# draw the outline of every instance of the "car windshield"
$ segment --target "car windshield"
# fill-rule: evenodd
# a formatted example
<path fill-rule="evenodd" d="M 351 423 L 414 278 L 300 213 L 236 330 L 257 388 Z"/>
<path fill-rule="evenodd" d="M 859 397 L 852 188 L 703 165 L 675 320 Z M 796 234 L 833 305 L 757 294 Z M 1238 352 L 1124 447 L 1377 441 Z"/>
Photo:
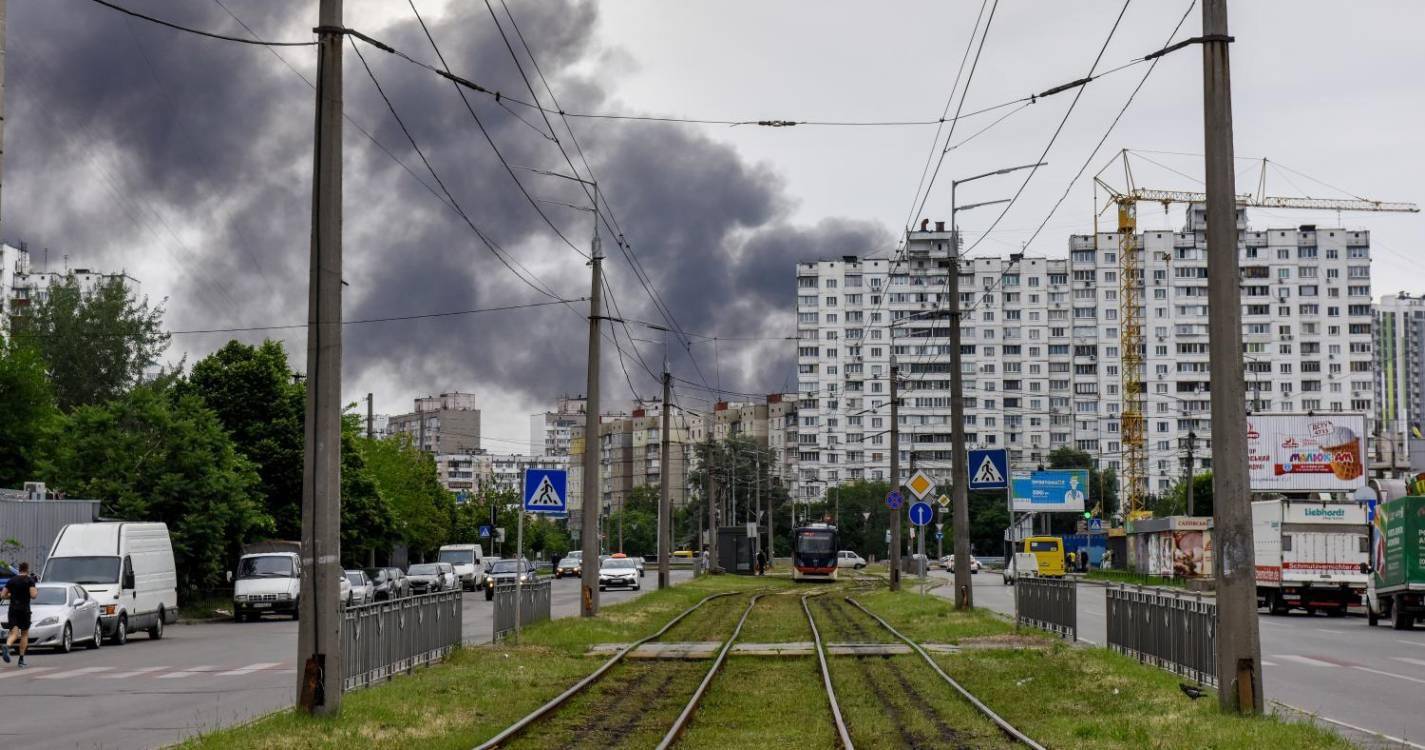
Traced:
<path fill-rule="evenodd" d="M 564 559 L 570 561 L 578 561 L 581 559 L 582 555 L 581 551 L 572 551 L 567 554 Z"/>
<path fill-rule="evenodd" d="M 437 564 L 417 564 L 410 567 L 408 573 L 413 576 L 424 576 L 437 575 L 439 571 Z"/>
<path fill-rule="evenodd" d="M 43 575 L 43 580 L 86 584 L 108 584 L 117 583 L 119 579 L 120 560 L 116 557 L 53 557 L 47 562 Z"/>
<path fill-rule="evenodd" d="M 285 556 L 260 556 L 256 557 L 245 557 L 239 562 L 238 578 L 285 577 L 291 577 L 295 575 L 293 569 L 292 558 Z"/>
<path fill-rule="evenodd" d="M 1058 541 L 1030 541 L 1029 548 L 1031 552 L 1056 552 L 1060 549 Z"/>
<path fill-rule="evenodd" d="M 475 563 L 474 550 L 442 550 L 439 554 L 439 561 L 449 563 L 453 565 L 467 565 Z"/>
<path fill-rule="evenodd" d="M 68 588 L 63 586 L 55 587 L 48 587 L 42 586 L 38 588 L 38 596 L 31 602 L 36 605 L 62 605 L 67 602 Z"/>
<path fill-rule="evenodd" d="M 633 559 L 625 558 L 607 559 L 602 565 L 602 569 L 637 569 L 637 563 Z"/>
<path fill-rule="evenodd" d="M 834 537 L 831 533 L 822 531 L 803 531 L 798 534 L 797 541 L 797 546 L 800 553 L 808 555 L 827 554 L 833 554 Z"/>
<path fill-rule="evenodd" d="M 347 580 L 351 585 L 356 586 L 364 585 L 365 581 L 363 581 L 361 572 L 347 572 L 346 575 Z"/>
<path fill-rule="evenodd" d="M 507 573 L 515 573 L 517 569 L 518 561 L 512 560 L 502 560 L 495 563 L 491 571 L 496 574 Z"/>

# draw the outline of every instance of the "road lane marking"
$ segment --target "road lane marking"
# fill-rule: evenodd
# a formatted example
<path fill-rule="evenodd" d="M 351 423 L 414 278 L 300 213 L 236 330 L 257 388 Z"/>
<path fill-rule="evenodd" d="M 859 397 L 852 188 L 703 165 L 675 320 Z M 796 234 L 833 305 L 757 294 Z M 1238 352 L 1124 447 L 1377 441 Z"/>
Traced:
<path fill-rule="evenodd" d="M 35 667 L 33 668 L 27 668 L 23 670 L 17 669 L 0 674 L 0 680 L 21 676 L 33 675 L 39 672 L 52 670 L 52 667 Z"/>
<path fill-rule="evenodd" d="M 210 672 L 219 668 L 213 665 L 200 665 L 193 667 L 186 668 L 166 674 L 159 675 L 157 679 L 180 679 L 192 676 L 201 673 Z"/>
<path fill-rule="evenodd" d="M 1375 669 L 1358 665 L 1354 665 L 1356 669 L 1370 673 L 1385 676 L 1392 677 L 1421 684 L 1425 684 L 1425 679 L 1418 678 Z"/>
<path fill-rule="evenodd" d="M 1351 631 L 1342 630 L 1338 629 L 1320 628 L 1314 628 L 1315 631 L 1334 634 L 1350 634 Z"/>
<path fill-rule="evenodd" d="M 276 667 L 281 665 L 281 663 L 255 663 L 236 669 L 217 673 L 217 676 L 223 677 L 232 676 L 239 676 Z"/>
<path fill-rule="evenodd" d="M 1267 660 L 1262 660 L 1261 663 L 1264 666 L 1278 666 L 1278 664 L 1274 662 Z"/>
<path fill-rule="evenodd" d="M 1272 654 L 1273 658 L 1292 662 L 1309 666 L 1320 667 L 1336 667 L 1341 665 L 1328 661 L 1306 656 L 1291 654 Z"/>
<path fill-rule="evenodd" d="M 112 667 L 86 667 L 52 673 L 40 677 L 37 679 L 61 679 L 78 676 L 91 674 L 105 671 L 109 671 Z"/>
<path fill-rule="evenodd" d="M 1381 738 L 1389 742 L 1398 744 L 1403 747 L 1407 747 L 1416 750 L 1425 750 L 1425 746 L 1397 737 L 1335 719 L 1278 701 L 1272 701 L 1287 708 L 1317 719 L 1349 729 Z"/>
<path fill-rule="evenodd" d="M 1414 641 L 1402 639 L 1394 639 L 1400 643 L 1409 645 L 1425 647 L 1425 641 Z"/>
<path fill-rule="evenodd" d="M 123 672 L 101 675 L 98 676 L 99 679 L 122 679 L 134 677 L 161 670 L 170 668 L 166 665 L 159 665 Z"/>
<path fill-rule="evenodd" d="M 1394 660 L 1418 666 L 1425 667 L 1425 659 L 1421 659 L 1409 657 L 1392 657 Z"/>

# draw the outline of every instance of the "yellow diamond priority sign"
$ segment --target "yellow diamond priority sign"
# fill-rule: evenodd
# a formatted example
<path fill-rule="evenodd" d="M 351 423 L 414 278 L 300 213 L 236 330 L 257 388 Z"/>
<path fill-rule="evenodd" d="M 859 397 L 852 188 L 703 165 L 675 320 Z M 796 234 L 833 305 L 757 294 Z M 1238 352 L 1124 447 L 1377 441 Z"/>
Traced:
<path fill-rule="evenodd" d="M 916 498 L 922 500 L 935 488 L 935 484 L 933 480 L 921 470 L 917 470 L 906 484 L 907 488 L 914 494 Z"/>
<path fill-rule="evenodd" d="M 943 509 L 949 506 L 951 501 L 950 496 L 943 494 L 938 497 L 938 502 Z"/>

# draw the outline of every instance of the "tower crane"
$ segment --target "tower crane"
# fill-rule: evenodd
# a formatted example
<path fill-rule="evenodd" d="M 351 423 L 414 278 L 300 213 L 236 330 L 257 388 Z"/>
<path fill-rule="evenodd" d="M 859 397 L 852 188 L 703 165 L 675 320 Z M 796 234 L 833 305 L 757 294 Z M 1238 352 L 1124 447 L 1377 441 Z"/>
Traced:
<path fill-rule="evenodd" d="M 1157 202 L 1166 207 L 1173 203 L 1206 203 L 1205 192 L 1167 190 L 1138 187 L 1134 182 L 1128 149 L 1124 149 L 1095 176 L 1095 186 L 1104 188 L 1109 194 L 1108 202 L 1117 206 L 1120 320 L 1121 380 L 1123 407 L 1120 419 L 1123 463 L 1122 484 L 1125 519 L 1144 518 L 1148 489 L 1147 435 L 1144 404 L 1146 395 L 1143 332 L 1144 276 L 1142 251 L 1137 238 L 1136 210 L 1138 202 Z M 1412 203 L 1379 201 L 1358 197 L 1343 199 L 1267 196 L 1264 189 L 1269 161 L 1263 158 L 1257 192 L 1236 195 L 1237 206 L 1288 209 L 1419 213 L 1419 207 Z M 1120 158 L 1126 186 L 1121 190 L 1112 186 L 1101 177 Z M 1099 239 L 1095 225 L 1095 247 Z"/>

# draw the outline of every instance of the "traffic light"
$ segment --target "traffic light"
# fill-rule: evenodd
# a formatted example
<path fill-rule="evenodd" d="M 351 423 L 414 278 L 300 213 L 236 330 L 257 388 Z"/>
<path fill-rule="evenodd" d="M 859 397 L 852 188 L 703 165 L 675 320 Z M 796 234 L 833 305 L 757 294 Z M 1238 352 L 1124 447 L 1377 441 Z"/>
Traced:
<path fill-rule="evenodd" d="M 1083 512 L 1083 518 L 1086 520 L 1090 520 L 1093 516 L 1092 512 L 1087 510 Z"/>

